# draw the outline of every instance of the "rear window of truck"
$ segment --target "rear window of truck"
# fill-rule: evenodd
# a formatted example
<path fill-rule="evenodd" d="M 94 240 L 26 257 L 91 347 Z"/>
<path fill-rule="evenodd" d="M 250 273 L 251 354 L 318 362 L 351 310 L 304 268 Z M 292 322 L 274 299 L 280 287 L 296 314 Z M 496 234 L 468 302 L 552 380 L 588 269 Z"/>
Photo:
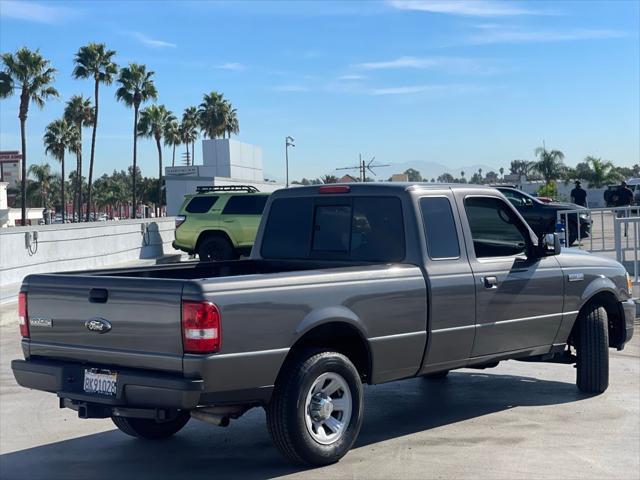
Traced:
<path fill-rule="evenodd" d="M 405 241 L 402 210 L 400 199 L 393 197 L 354 197 L 327 202 L 324 198 L 321 203 L 312 198 L 287 198 L 277 199 L 272 203 L 263 238 L 261 253 L 264 258 L 275 259 L 298 259 L 315 258 L 320 259 L 383 262 L 399 262 L 405 257 Z"/>
<path fill-rule="evenodd" d="M 192 198 L 185 208 L 186 212 L 191 213 L 204 213 L 208 212 L 218 199 L 218 196 L 198 196 Z"/>

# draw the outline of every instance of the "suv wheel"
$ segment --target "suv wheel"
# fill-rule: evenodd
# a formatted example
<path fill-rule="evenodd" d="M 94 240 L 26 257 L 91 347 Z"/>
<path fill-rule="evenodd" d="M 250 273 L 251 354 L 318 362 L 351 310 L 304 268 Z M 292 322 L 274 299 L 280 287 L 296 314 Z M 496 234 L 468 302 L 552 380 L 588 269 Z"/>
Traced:
<path fill-rule="evenodd" d="M 273 396 L 267 408 L 267 422 L 272 439 L 280 451 L 291 460 L 299 464 L 310 466 L 320 466 L 337 462 L 347 453 L 357 438 L 362 423 L 363 413 L 363 390 L 358 371 L 347 357 L 339 353 L 331 351 L 312 351 L 293 358 L 276 384 Z"/>
<path fill-rule="evenodd" d="M 449 370 L 444 370 L 446 371 L 442 371 L 423 375 L 423 378 L 429 380 L 440 380 L 444 379 L 448 376 L 449 372 Z"/>
<path fill-rule="evenodd" d="M 135 437 L 149 439 L 159 439 L 168 438 L 183 428 L 190 419 L 190 412 L 180 411 L 174 419 L 160 422 L 153 419 L 135 418 L 114 416 L 112 419 L 113 423 L 125 434 Z"/>
<path fill-rule="evenodd" d="M 204 262 L 211 261 L 232 260 L 237 258 L 236 252 L 230 242 L 225 238 L 221 236 L 213 236 L 203 240 L 198 249 L 199 260 Z"/>
<path fill-rule="evenodd" d="M 577 387 L 582 392 L 599 394 L 604 392 L 608 387 L 609 367 L 609 355 L 608 324 L 607 313 L 603 307 L 596 305 L 590 305 L 587 309 L 578 321 L 579 321 L 576 343 L 577 357 Z"/>

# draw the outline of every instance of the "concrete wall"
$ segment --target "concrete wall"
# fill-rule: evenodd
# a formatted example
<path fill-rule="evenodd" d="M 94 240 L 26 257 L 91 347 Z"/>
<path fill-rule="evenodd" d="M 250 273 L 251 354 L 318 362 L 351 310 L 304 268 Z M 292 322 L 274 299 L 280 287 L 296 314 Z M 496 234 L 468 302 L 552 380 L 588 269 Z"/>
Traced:
<path fill-rule="evenodd" d="M 170 246 L 174 238 L 174 218 L 166 217 L 159 219 L 131 220 L 55 225 L 32 226 L 8 228 L 0 230 L 0 299 L 8 296 L 16 283 L 20 282 L 27 274 L 103 268 L 136 260 L 157 258 L 170 254 L 180 254 Z M 33 236 L 37 233 L 37 241 Z"/>

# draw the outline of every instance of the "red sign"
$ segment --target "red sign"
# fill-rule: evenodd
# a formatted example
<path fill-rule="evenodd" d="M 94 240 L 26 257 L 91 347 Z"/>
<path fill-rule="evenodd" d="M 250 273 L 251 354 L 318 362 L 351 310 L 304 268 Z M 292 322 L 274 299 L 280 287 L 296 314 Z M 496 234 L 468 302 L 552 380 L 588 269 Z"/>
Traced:
<path fill-rule="evenodd" d="M 0 161 L 18 161 L 22 159 L 22 154 L 18 151 L 0 151 Z"/>

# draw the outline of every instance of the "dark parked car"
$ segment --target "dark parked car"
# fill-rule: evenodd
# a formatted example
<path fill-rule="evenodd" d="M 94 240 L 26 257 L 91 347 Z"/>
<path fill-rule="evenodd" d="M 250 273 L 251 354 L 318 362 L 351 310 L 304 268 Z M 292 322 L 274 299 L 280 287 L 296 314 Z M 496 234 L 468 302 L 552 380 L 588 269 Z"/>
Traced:
<path fill-rule="evenodd" d="M 586 238 L 590 235 L 591 221 L 587 213 L 588 209 L 572 203 L 554 202 L 544 202 L 524 192 L 513 187 L 496 187 L 515 207 L 538 236 L 548 233 L 552 233 L 556 231 L 557 218 L 557 212 L 565 210 L 577 210 L 584 209 L 586 214 L 575 214 L 569 215 L 568 242 L 569 246 L 574 244 L 578 238 L 578 230 L 577 225 L 579 220 L 580 230 L 580 239 Z M 565 222 L 564 215 L 561 222 Z"/>

